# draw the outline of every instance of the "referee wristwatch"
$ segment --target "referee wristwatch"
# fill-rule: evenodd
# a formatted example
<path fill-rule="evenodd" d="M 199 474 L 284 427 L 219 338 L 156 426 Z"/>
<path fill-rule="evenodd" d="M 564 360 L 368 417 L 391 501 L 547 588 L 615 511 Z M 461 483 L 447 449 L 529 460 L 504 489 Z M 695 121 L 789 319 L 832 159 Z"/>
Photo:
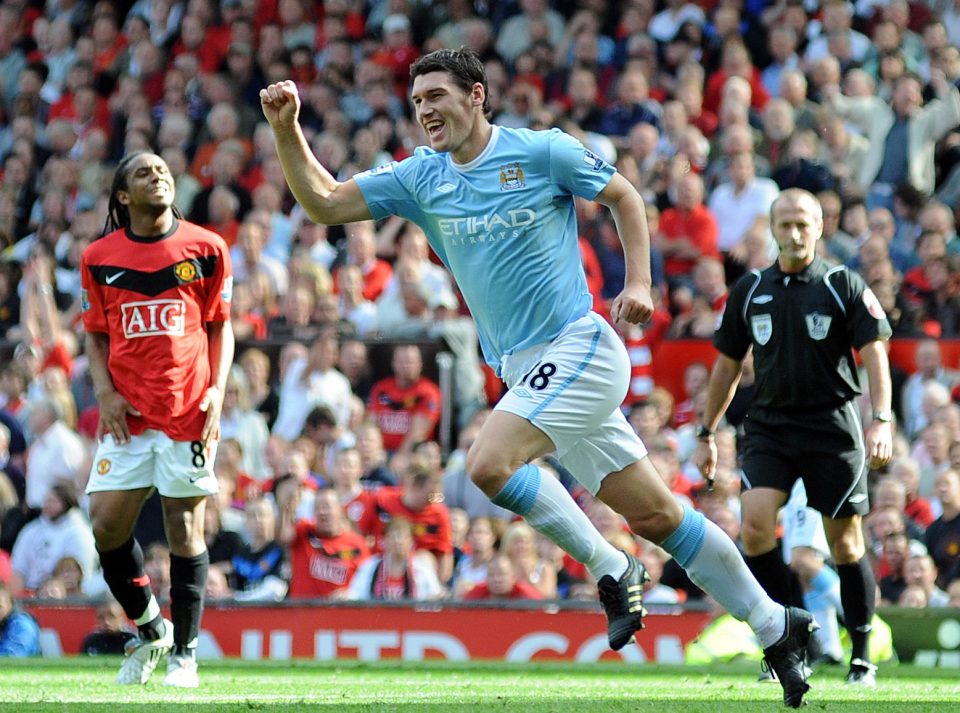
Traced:
<path fill-rule="evenodd" d="M 888 410 L 874 410 L 872 414 L 873 420 L 884 423 L 892 423 L 892 413 Z"/>
<path fill-rule="evenodd" d="M 714 436 L 714 432 L 702 424 L 698 424 L 695 430 L 695 437 L 699 440 L 706 440 Z"/>

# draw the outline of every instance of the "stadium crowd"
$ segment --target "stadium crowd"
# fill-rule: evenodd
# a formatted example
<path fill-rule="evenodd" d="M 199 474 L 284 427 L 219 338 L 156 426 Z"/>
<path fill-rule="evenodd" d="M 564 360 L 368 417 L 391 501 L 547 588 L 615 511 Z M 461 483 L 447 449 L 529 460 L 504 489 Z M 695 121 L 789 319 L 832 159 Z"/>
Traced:
<path fill-rule="evenodd" d="M 883 603 L 915 607 L 960 606 L 960 375 L 942 360 L 940 338 L 960 339 L 960 241 L 956 227 L 960 180 L 960 8 L 948 1 L 862 0 L 584 1 L 272 0 L 138 0 L 128 7 L 114 2 L 2 0 L 0 7 L 0 330 L 10 348 L 0 374 L 0 580 L 16 596 L 101 598 L 105 593 L 82 494 L 92 463 L 98 411 L 82 351 L 79 256 L 104 225 L 112 169 L 125 153 L 149 148 L 164 158 L 176 179 L 176 205 L 188 219 L 218 232 L 231 247 L 235 281 L 232 319 L 240 346 L 227 386 L 216 469 L 222 490 L 207 503 L 208 599 L 593 599 L 597 589 L 584 568 L 485 497 L 466 475 L 465 455 L 499 390 L 479 356 L 476 332 L 447 272 L 431 258 L 423 232 L 399 219 L 329 228 L 308 222 L 286 185 L 256 93 L 268 83 L 293 78 L 304 100 L 301 119 L 317 158 L 341 179 L 403 157 L 425 141 L 408 103 L 408 65 L 426 50 L 471 45 L 486 62 L 495 124 L 535 129 L 562 127 L 629 178 L 646 200 L 659 305 L 651 324 L 624 332 L 634 371 L 624 408 L 673 492 L 705 513 L 735 540 L 739 535 L 737 433 L 751 392 L 749 370 L 716 440 L 721 453 L 715 488 L 708 490 L 690 462 L 710 365 L 692 363 L 685 372 L 683 400 L 653 382 L 650 355 L 662 339 L 711 337 L 732 280 L 776 257 L 767 215 L 778 190 L 796 186 L 815 192 L 823 207 L 822 257 L 861 272 L 888 314 L 896 338 L 917 339 L 916 373 L 895 372 L 897 432 L 893 464 L 871 475 L 872 510 L 865 524 Z M 674 605 L 703 595 L 660 550 L 633 537 L 620 518 L 547 459 L 606 538 L 640 557 L 652 577 L 644 602 Z M 578 201 L 581 254 L 598 313 L 623 286 L 624 260 L 613 220 L 593 203 Z M 440 449 L 441 394 L 420 346 L 438 339 L 454 354 L 452 449 Z M 169 558 L 157 509 L 148 504 L 138 529 L 153 589 L 161 601 L 169 584 Z M 369 346 L 390 343 L 389 374 L 378 374 Z"/>

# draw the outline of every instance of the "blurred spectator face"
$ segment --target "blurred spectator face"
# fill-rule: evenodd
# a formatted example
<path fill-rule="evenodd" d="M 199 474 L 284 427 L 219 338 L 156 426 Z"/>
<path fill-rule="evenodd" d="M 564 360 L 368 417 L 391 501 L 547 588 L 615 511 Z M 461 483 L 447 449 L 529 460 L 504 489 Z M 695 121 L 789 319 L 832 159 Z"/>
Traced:
<path fill-rule="evenodd" d="M 943 472 L 936 478 L 935 485 L 935 494 L 945 508 L 960 508 L 960 474 L 955 470 L 951 469 Z"/>
<path fill-rule="evenodd" d="M 341 345 L 338 363 L 339 370 L 351 381 L 361 378 L 368 372 L 370 367 L 368 359 L 368 353 L 366 345 L 362 342 L 358 340 L 347 340 Z"/>
<path fill-rule="evenodd" d="M 360 454 L 365 471 L 381 463 L 385 460 L 385 452 L 383 446 L 383 438 L 378 426 L 374 424 L 367 424 L 361 427 L 357 433 L 357 449 Z"/>
<path fill-rule="evenodd" d="M 677 193 L 677 208 L 681 210 L 688 211 L 693 209 L 702 204 L 704 190 L 702 180 L 698 174 L 688 173 L 681 180 L 678 186 Z"/>
<path fill-rule="evenodd" d="M 60 497 L 54 490 L 49 490 L 45 496 L 42 505 L 42 514 L 50 520 L 56 520 L 66 512 L 66 505 Z"/>
<path fill-rule="evenodd" d="M 263 498 L 259 498 L 248 503 L 245 510 L 245 525 L 251 540 L 258 543 L 268 542 L 274 539 L 276 519 L 274 509 L 270 502 Z"/>
<path fill-rule="evenodd" d="M 64 599 L 67 595 L 66 587 L 62 581 L 56 577 L 51 577 L 42 583 L 37 590 L 36 597 L 43 599 Z"/>
<path fill-rule="evenodd" d="M 948 606 L 954 608 L 960 608 L 960 579 L 956 579 L 949 583 L 946 590 L 949 597 Z"/>
<path fill-rule="evenodd" d="M 659 138 L 659 133 L 655 127 L 646 123 L 639 123 L 630 129 L 628 137 L 630 153 L 638 160 L 642 162 L 646 157 L 654 156 Z"/>
<path fill-rule="evenodd" d="M 922 104 L 922 87 L 913 77 L 903 77 L 896 84 L 891 100 L 891 104 L 895 112 L 901 116 L 909 116 L 919 109 Z"/>
<path fill-rule="evenodd" d="M 440 502 L 442 498 L 442 477 L 438 474 L 430 474 L 419 471 L 412 473 L 408 470 L 403 476 L 403 501 L 406 507 L 412 511 L 416 512 L 423 509 L 433 502 Z"/>
<path fill-rule="evenodd" d="M 793 110 L 789 103 L 781 99 L 771 99 L 766 105 L 763 116 L 764 131 L 772 141 L 779 142 L 787 140 L 794 131 L 795 127 Z"/>
<path fill-rule="evenodd" d="M 14 604 L 13 598 L 11 594 L 7 589 L 6 586 L 0 583 L 0 621 L 5 620 L 13 610 Z"/>
<path fill-rule="evenodd" d="M 923 445 L 926 449 L 928 454 L 935 463 L 941 463 L 947 460 L 948 449 L 950 441 L 949 435 L 943 425 L 934 423 L 927 426 L 924 430 L 921 437 Z"/>
<path fill-rule="evenodd" d="M 882 554 L 884 559 L 894 573 L 901 573 L 904 565 L 909 554 L 909 543 L 908 539 L 904 533 L 892 533 L 883 540 Z"/>
<path fill-rule="evenodd" d="M 752 153 L 744 152 L 735 155 L 730 158 L 729 169 L 729 174 L 732 182 L 736 187 L 740 188 L 745 186 L 753 180 L 755 176 L 754 162 Z"/>
<path fill-rule="evenodd" d="M 597 94 L 597 84 L 595 75 L 590 71 L 582 69 L 574 69 L 571 74 L 568 86 L 568 93 L 574 106 L 592 105 L 596 100 Z"/>
<path fill-rule="evenodd" d="M 791 105 L 795 107 L 799 105 L 806 99 L 807 83 L 802 73 L 798 71 L 791 71 L 782 73 L 780 85 L 780 96 L 788 101 Z"/>
<path fill-rule="evenodd" d="M 83 577 L 83 572 L 78 562 L 73 557 L 66 557 L 58 561 L 53 571 L 53 576 L 59 579 L 63 584 L 67 595 L 80 594 Z"/>
<path fill-rule="evenodd" d="M 897 533 L 905 533 L 905 526 L 902 513 L 892 508 L 875 509 L 868 517 L 868 526 L 870 534 L 875 542 L 883 542 L 890 534 Z"/>
<path fill-rule="evenodd" d="M 351 449 L 339 451 L 335 459 L 331 474 L 331 478 L 334 485 L 338 490 L 351 490 L 359 483 L 362 476 L 362 462 L 358 451 Z"/>
<path fill-rule="evenodd" d="M 901 511 L 906 507 L 906 492 L 903 484 L 896 479 L 889 477 L 885 477 L 878 485 L 875 491 L 873 499 L 873 506 L 878 508 L 887 507 L 891 507 Z"/>
<path fill-rule="evenodd" d="M 337 276 L 338 285 L 341 293 L 354 299 L 362 300 L 363 278 L 359 267 L 355 265 L 343 265 L 339 270 Z"/>
<path fill-rule="evenodd" d="M 96 628 L 101 631 L 108 632 L 119 632 L 124 630 L 127 620 L 122 608 L 119 603 L 114 600 L 110 600 L 97 607 L 96 612 Z"/>
<path fill-rule="evenodd" d="M 796 51 L 797 41 L 797 37 L 796 33 L 792 28 L 783 26 L 777 26 L 770 31 L 769 40 L 769 49 L 772 56 L 775 61 L 782 64 L 787 59 Z"/>
<path fill-rule="evenodd" d="M 336 492 L 330 488 L 318 491 L 315 499 L 314 514 L 316 530 L 322 537 L 332 537 L 337 535 L 343 530 L 343 511 Z"/>
<path fill-rule="evenodd" d="M 904 578 L 908 585 L 918 586 L 925 592 L 929 592 L 933 589 L 936 577 L 936 569 L 932 561 L 928 555 L 909 557 L 904 566 Z"/>
<path fill-rule="evenodd" d="M 868 224 L 871 234 L 881 237 L 889 244 L 895 235 L 896 226 L 893 214 L 887 208 L 876 208 L 870 211 L 868 218 Z"/>
<path fill-rule="evenodd" d="M 646 77 L 640 71 L 632 71 L 622 75 L 618 89 L 618 96 L 621 102 L 626 105 L 638 104 L 646 101 L 649 95 L 649 87 Z"/>
<path fill-rule="evenodd" d="M 487 558 L 494 550 L 495 539 L 489 518 L 478 517 L 471 522 L 468 529 L 467 540 L 471 548 L 474 557 L 481 560 Z"/>
<path fill-rule="evenodd" d="M 422 358 L 419 347 L 413 345 L 406 345 L 395 348 L 391 364 L 393 373 L 397 380 L 404 385 L 408 385 L 414 383 L 421 377 L 422 371 Z"/>
<path fill-rule="evenodd" d="M 408 521 L 392 521 L 387 526 L 384 536 L 384 554 L 398 559 L 407 557 L 413 549 L 414 541 L 411 526 Z"/>
<path fill-rule="evenodd" d="M 907 586 L 902 593 L 897 602 L 898 607 L 925 609 L 928 604 L 928 599 L 925 591 L 922 587 L 916 586 Z"/>
<path fill-rule="evenodd" d="M 328 333 L 324 333 L 313 342 L 310 348 L 310 362 L 314 369 L 318 371 L 325 371 L 332 368 L 336 365 L 338 354 L 338 345 L 336 337 L 332 334 Z"/>
<path fill-rule="evenodd" d="M 313 295 L 308 288 L 302 285 L 298 285 L 289 289 L 286 295 L 283 299 L 283 315 L 288 324 L 303 326 L 310 323 L 310 317 L 313 313 Z"/>
<path fill-rule="evenodd" d="M 224 574 L 222 570 L 216 567 L 209 567 L 205 589 L 205 597 L 208 599 L 224 599 L 231 596 L 231 591 Z"/>
<path fill-rule="evenodd" d="M 516 577 L 512 563 L 506 556 L 500 555 L 496 555 L 487 566 L 487 585 L 492 596 L 497 597 L 503 597 L 509 595 L 516 583 Z"/>
<path fill-rule="evenodd" d="M 429 473 L 438 474 L 442 472 L 442 454 L 439 444 L 434 441 L 425 441 L 416 445 L 413 452 Z"/>

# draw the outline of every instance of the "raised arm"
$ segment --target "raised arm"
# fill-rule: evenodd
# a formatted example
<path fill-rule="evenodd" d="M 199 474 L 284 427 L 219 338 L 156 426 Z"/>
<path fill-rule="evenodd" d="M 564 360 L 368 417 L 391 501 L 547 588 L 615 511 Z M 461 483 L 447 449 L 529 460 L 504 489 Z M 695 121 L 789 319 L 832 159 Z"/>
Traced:
<path fill-rule="evenodd" d="M 324 168 L 312 153 L 298 121 L 300 100 L 297 88 L 293 81 L 287 80 L 269 86 L 260 91 L 261 107 L 274 133 L 277 153 L 287 182 L 295 198 L 314 222 L 330 225 L 367 220 L 372 218 L 365 200 L 355 181 L 351 179 L 341 183 Z"/>

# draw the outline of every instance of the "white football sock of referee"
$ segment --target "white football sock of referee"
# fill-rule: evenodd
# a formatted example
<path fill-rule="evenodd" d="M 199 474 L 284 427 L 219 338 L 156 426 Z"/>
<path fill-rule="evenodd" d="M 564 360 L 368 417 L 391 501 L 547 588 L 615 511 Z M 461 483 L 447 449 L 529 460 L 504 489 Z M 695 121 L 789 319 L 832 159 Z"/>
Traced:
<path fill-rule="evenodd" d="M 661 543 L 661 547 L 671 554 L 687 572 L 693 582 L 706 592 L 738 620 L 747 621 L 756 634 L 763 648 L 771 646 L 781 638 L 785 629 L 785 611 L 783 606 L 773 601 L 766 593 L 749 570 L 732 540 L 715 524 L 688 506 L 684 506 L 684 517 L 676 530 Z"/>
<path fill-rule="evenodd" d="M 618 580 L 627 569 L 628 561 L 625 554 L 611 545 L 597 530 L 558 479 L 533 465 L 526 464 L 513 473 L 501 490 L 492 498 L 492 502 L 524 517 L 528 524 L 563 549 L 579 562 L 585 565 L 592 576 L 598 580 L 606 574 Z"/>

